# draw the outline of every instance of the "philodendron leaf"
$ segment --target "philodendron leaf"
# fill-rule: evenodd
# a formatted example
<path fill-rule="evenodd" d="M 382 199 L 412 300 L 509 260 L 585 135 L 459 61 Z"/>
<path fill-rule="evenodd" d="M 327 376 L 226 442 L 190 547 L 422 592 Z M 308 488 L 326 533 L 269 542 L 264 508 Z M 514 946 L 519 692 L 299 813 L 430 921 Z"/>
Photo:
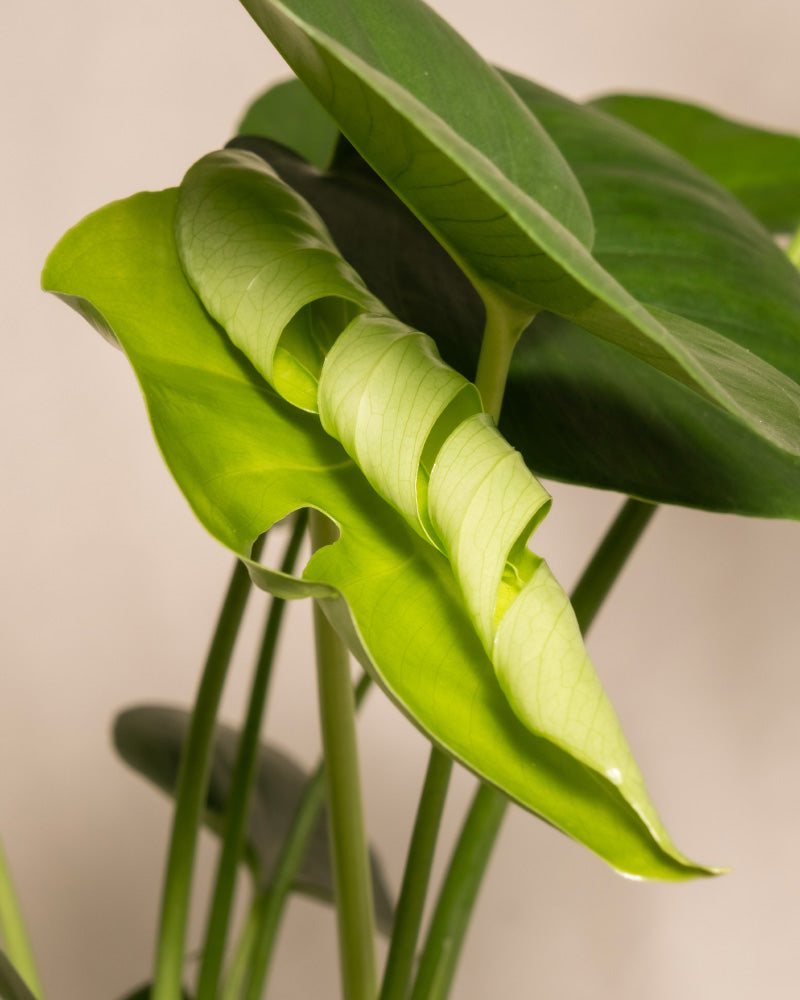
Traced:
<path fill-rule="evenodd" d="M 28 987 L 14 967 L 4 952 L 0 949 L 0 1000 L 38 1000 Z"/>
<path fill-rule="evenodd" d="M 427 537 L 449 530 L 438 516 L 408 520 L 374 491 L 342 446 L 322 429 L 318 417 L 284 401 L 231 344 L 192 293 L 178 263 L 173 233 L 176 192 L 140 195 L 97 212 L 65 236 L 48 261 L 43 282 L 107 332 L 113 330 L 137 373 L 163 455 L 200 519 L 218 539 L 242 555 L 265 528 L 293 510 L 306 506 L 321 509 L 339 525 L 340 540 L 316 553 L 300 581 L 269 575 L 269 583 L 291 594 L 327 595 L 326 609 L 382 688 L 423 732 L 484 779 L 597 852 L 617 869 L 642 877 L 677 879 L 709 873 L 676 852 L 646 797 L 613 715 L 603 701 L 564 600 L 560 628 L 550 638 L 549 651 L 569 649 L 584 666 L 587 692 L 598 695 L 606 723 L 582 733 L 587 706 L 580 692 L 570 702 L 578 715 L 561 720 L 557 739 L 530 731 L 510 707 L 464 600 L 479 600 L 481 589 L 467 538 L 448 541 L 463 591 L 448 559 Z M 279 373 L 291 390 L 307 389 L 315 374 L 320 343 L 301 343 L 306 321 L 321 300 L 320 316 L 327 324 L 356 309 L 368 294 L 359 283 L 347 285 L 348 268 L 336 259 L 330 239 L 312 224 L 309 234 L 309 267 L 298 267 L 299 253 L 284 253 L 286 270 L 272 291 L 293 293 L 296 312 L 287 340 L 300 349 L 304 364 L 275 363 L 280 350 L 259 352 L 258 363 Z M 248 158 L 240 167 L 263 178 L 265 186 L 219 188 L 222 201 L 201 199 L 195 182 L 229 160 L 206 162 L 189 183 L 195 208 L 216 213 L 232 192 L 233 219 L 222 213 L 220 235 L 230 237 L 228 263 L 216 274 L 221 261 L 212 241 L 207 261 L 211 290 L 223 283 L 234 296 L 243 290 L 231 278 L 240 266 L 251 276 L 273 266 L 260 258 L 264 228 L 250 216 L 271 204 L 252 204 L 247 192 L 277 191 L 276 182 Z M 436 360 L 432 345 L 385 316 L 380 320 L 406 340 L 411 362 L 427 353 L 431 362 L 426 395 L 429 403 L 453 377 Z M 265 228 L 278 236 L 292 214 L 311 225 L 314 215 L 281 192 L 277 196 L 277 217 Z M 240 315 L 266 320 L 260 345 L 282 343 L 258 308 L 263 287 L 256 281 Z M 542 564 L 512 547 L 512 563 L 538 587 L 546 572 Z M 513 457 L 507 459 L 509 483 L 523 498 L 538 491 Z M 536 700 L 514 674 L 514 662 L 500 674 L 508 686 L 519 684 L 519 705 L 531 707 Z M 498 596 L 508 595 L 520 582 L 503 566 Z M 476 427 L 476 436 L 502 452 L 490 428 Z M 401 382 L 389 379 L 396 427 Z M 199 220 L 184 202 L 181 225 L 192 230 Z M 473 389 L 455 390 L 454 408 L 467 402 Z M 285 303 L 276 300 L 272 314 L 293 318 Z M 456 497 L 469 520 L 476 516 L 466 497 Z M 500 534 L 522 509 L 513 502 Z M 395 507 L 405 509 L 408 496 L 399 486 Z M 423 444 L 421 486 L 431 455 Z M 604 762 L 593 767 L 585 758 L 598 750 Z M 538 638 L 547 660 L 547 625 Z M 331 268 L 321 277 L 314 267 L 325 260 Z M 508 635 L 504 652 L 523 640 Z M 579 756 L 564 748 L 583 741 Z M 352 439 L 362 448 L 357 425 Z M 456 414 L 445 409 L 445 425 Z"/>
<path fill-rule="evenodd" d="M 777 233 L 792 233 L 800 224 L 800 136 L 762 129 L 724 117 L 707 108 L 684 102 L 653 96 L 626 94 L 611 94 L 594 99 L 592 105 L 629 123 L 680 154 L 729 190 L 771 231 Z"/>
<path fill-rule="evenodd" d="M 326 0 L 242 0 L 247 9 L 357 149 L 401 199 L 408 204 L 469 275 L 493 316 L 505 307 L 513 311 L 516 323 L 542 309 L 554 312 L 636 356 L 715 403 L 761 437 L 793 455 L 800 454 L 800 389 L 794 382 L 714 329 L 657 306 L 646 306 L 629 292 L 592 255 L 593 226 L 582 190 L 545 131 L 504 80 L 420 0 Z"/>
<path fill-rule="evenodd" d="M 246 830 L 246 848 L 247 860 L 261 888 L 271 885 L 281 849 L 299 804 L 308 776 L 290 758 L 274 747 L 262 745 L 259 752 L 258 769 Z M 181 754 L 189 728 L 190 713 L 182 709 L 163 706 L 136 706 L 117 715 L 113 731 L 115 747 L 127 764 L 172 796 L 176 787 Z M 205 822 L 215 833 L 222 834 L 240 733 L 229 726 L 218 725 L 216 732 L 205 806 Z M 333 882 L 325 814 L 322 810 L 295 882 L 297 890 L 329 902 L 333 901 Z M 370 852 L 376 924 L 383 933 L 390 933 L 393 920 L 393 905 L 383 872 L 375 853 Z"/>
<path fill-rule="evenodd" d="M 239 134 L 266 137 L 279 142 L 294 150 L 320 169 L 327 167 L 330 162 L 339 133 L 333 120 L 299 80 L 294 79 L 282 82 L 264 92 L 248 108 L 237 128 Z"/>
<path fill-rule="evenodd" d="M 743 350 L 750 359 L 760 358 L 800 384 L 800 274 L 762 228 L 728 192 L 660 144 L 595 108 L 578 105 L 523 78 L 508 76 L 517 91 L 557 141 L 585 191 L 596 220 L 595 258 L 643 303 L 718 329 L 731 345 L 731 357 Z M 542 315 L 523 338 L 513 359 L 504 409 L 504 431 L 537 468 L 549 475 L 606 487 L 657 500 L 765 516 L 800 517 L 800 461 L 739 420 L 612 345 L 600 341 L 562 319 Z"/>

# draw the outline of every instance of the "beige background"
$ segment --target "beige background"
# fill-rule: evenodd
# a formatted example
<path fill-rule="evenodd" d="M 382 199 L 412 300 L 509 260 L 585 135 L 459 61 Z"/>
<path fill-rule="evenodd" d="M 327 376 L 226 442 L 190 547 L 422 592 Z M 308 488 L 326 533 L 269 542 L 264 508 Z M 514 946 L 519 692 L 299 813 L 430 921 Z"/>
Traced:
<path fill-rule="evenodd" d="M 2 432 L 0 822 L 52 1000 L 112 1000 L 148 974 L 168 814 L 163 800 L 113 760 L 106 734 L 115 709 L 144 699 L 189 702 L 230 559 L 197 525 L 162 467 L 125 362 L 61 305 L 38 292 L 38 273 L 46 252 L 65 228 L 91 209 L 140 188 L 171 186 L 193 159 L 224 141 L 243 103 L 282 72 L 280 61 L 233 0 L 146 0 L 138 5 L 81 0 L 73 4 L 5 5 L 0 60 L 3 135 L 0 266 L 3 295 Z M 796 996 L 800 885 L 799 726 L 798 527 L 667 509 L 660 513 L 592 637 L 591 648 L 665 818 L 682 848 L 700 860 L 734 867 L 725 879 L 683 886 L 634 884 L 618 878 L 595 858 L 520 811 L 508 819 L 487 881 L 454 994 L 460 1000 L 521 997 L 776 1000 Z M 792 0 L 742 5 L 691 0 L 591 3 L 440 0 L 434 4 L 488 57 L 578 98 L 616 87 L 688 96 L 750 118 L 800 131 L 797 58 L 800 17 Z M 396 886 L 426 745 L 381 697 L 372 698 L 360 723 L 369 825 Z M 300 901 L 291 908 L 272 982 L 276 1000 L 337 996 L 333 924 L 324 908 Z M 293 609 L 268 724 L 274 737 L 310 763 L 318 747 L 305 610 Z M 540 545 L 567 585 L 617 505 L 615 497 L 555 486 L 556 503 Z M 453 831 L 472 784 L 463 773 L 455 783 L 446 825 Z M 246 657 L 226 696 L 225 715 L 236 720 L 247 673 Z"/>

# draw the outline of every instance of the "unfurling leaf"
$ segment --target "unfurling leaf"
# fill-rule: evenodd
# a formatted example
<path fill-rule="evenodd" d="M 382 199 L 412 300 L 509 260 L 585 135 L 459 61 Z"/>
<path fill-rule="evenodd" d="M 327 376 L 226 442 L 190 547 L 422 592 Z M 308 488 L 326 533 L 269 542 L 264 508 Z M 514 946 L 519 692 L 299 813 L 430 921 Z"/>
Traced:
<path fill-rule="evenodd" d="M 677 853 L 645 794 L 634 763 L 590 667 L 565 598 L 524 544 L 547 499 L 513 452 L 478 410 L 472 386 L 438 362 L 432 343 L 394 321 L 341 260 L 315 215 L 252 158 L 219 154 L 189 176 L 181 200 L 178 226 L 208 312 L 199 304 L 179 266 L 173 233 L 176 193 L 144 194 L 101 210 L 65 236 L 46 265 L 44 283 L 106 331 L 113 330 L 137 373 L 163 455 L 200 519 L 216 537 L 244 557 L 261 531 L 293 510 L 310 505 L 336 521 L 341 537 L 312 556 L 301 581 L 250 564 L 254 577 L 287 596 L 315 595 L 377 682 L 422 731 L 470 769 L 607 859 L 614 867 L 636 876 L 677 879 L 710 873 Z M 354 362 L 361 338 L 337 340 L 340 331 L 375 324 L 387 350 L 405 354 L 402 364 L 373 367 L 391 383 L 386 425 L 402 436 L 395 439 L 404 477 L 371 449 L 372 404 L 340 391 L 335 353 Z M 580 699 L 545 697 L 514 670 L 519 645 L 563 679 L 584 685 Z M 460 448 L 473 448 L 477 459 L 496 453 L 507 492 L 491 474 L 472 484 L 457 458 Z M 378 488 L 373 488 L 343 446 L 322 428 L 316 407 L 333 430 L 340 418 L 336 401 L 346 400 L 342 438 Z M 510 629 L 516 602 L 539 602 L 548 616 Z M 404 418 L 404 377 L 418 379 L 424 370 L 425 394 Z M 494 528 L 490 559 L 480 561 L 473 532 Z M 478 497 L 507 505 L 480 526 Z M 449 502 L 464 513 L 459 523 L 448 522 Z M 511 693 L 513 712 L 496 679 Z M 275 390 L 284 391 L 302 405 L 287 402 Z"/>

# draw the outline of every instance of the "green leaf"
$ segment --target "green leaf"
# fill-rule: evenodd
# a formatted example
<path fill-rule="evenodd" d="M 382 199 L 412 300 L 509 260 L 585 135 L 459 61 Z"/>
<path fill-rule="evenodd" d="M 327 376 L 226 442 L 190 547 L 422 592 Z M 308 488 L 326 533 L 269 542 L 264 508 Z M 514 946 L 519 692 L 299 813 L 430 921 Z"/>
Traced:
<path fill-rule="evenodd" d="M 43 283 L 120 339 L 142 385 L 154 429 L 168 465 L 207 529 L 236 552 L 247 553 L 253 540 L 273 522 L 304 505 L 323 509 L 340 527 L 340 541 L 317 552 L 307 567 L 303 583 L 269 573 L 268 583 L 284 593 L 327 595 L 326 610 L 380 685 L 423 732 L 484 779 L 597 852 L 618 869 L 638 876 L 674 879 L 709 873 L 677 853 L 638 784 L 638 772 L 626 752 L 618 770 L 627 776 L 620 786 L 611 766 L 602 774 L 546 737 L 528 731 L 509 706 L 473 624 L 448 559 L 373 490 L 339 444 L 321 429 L 318 418 L 284 402 L 240 355 L 194 297 L 178 265 L 172 230 L 176 193 L 144 194 L 101 210 L 67 234 L 48 260 Z M 261 249 L 244 240 L 236 247 L 234 218 L 230 260 L 257 266 Z M 323 233 L 312 234 L 312 257 L 336 265 Z M 296 273 L 295 306 L 314 307 Z M 246 197 L 238 203 L 238 224 L 253 229 Z M 341 290 L 347 269 L 341 264 L 326 278 Z M 276 233 L 285 227 L 287 206 L 280 197 Z M 369 294 L 357 284 L 346 293 L 352 302 Z M 274 355 L 259 358 L 262 367 L 274 363 Z M 567 724 L 563 733 L 568 742 L 575 735 Z M 263 343 L 275 333 L 267 322 Z M 325 294 L 325 282 L 317 281 L 317 294 Z M 612 746 L 616 723 L 608 722 Z M 577 643 L 575 634 L 558 640 Z"/>
<path fill-rule="evenodd" d="M 658 143 L 598 110 L 577 105 L 520 77 L 508 78 L 558 142 L 587 195 L 596 220 L 595 256 L 599 262 L 647 306 L 710 325 L 723 333 L 730 347 L 728 358 L 742 357 L 742 377 L 747 380 L 748 360 L 758 357 L 800 384 L 800 274 L 732 196 Z M 800 461 L 730 415 L 611 345 L 596 340 L 562 319 L 541 315 L 521 341 L 512 365 L 504 412 L 504 431 L 547 475 L 611 488 L 651 499 L 749 514 L 800 517 Z"/>
<path fill-rule="evenodd" d="M 554 232 L 569 243 L 587 246 L 592 242 L 592 223 L 582 192 L 554 144 L 497 73 L 426 5 L 410 0 L 387 5 L 377 0 L 335 0 L 323 4 L 312 0 L 244 0 L 247 9 L 356 148 L 408 205 L 412 208 L 475 281 L 483 295 L 512 302 L 524 275 L 524 301 L 529 302 L 532 288 L 551 298 L 555 295 L 570 305 L 581 292 L 533 245 L 535 231 L 546 238 Z"/>
<path fill-rule="evenodd" d="M 767 130 L 724 117 L 707 108 L 679 101 L 650 96 L 626 94 L 609 94 L 591 101 L 592 105 L 629 123 L 680 154 L 729 190 L 773 233 L 790 233 L 800 225 L 800 136 Z"/>
<path fill-rule="evenodd" d="M 656 501 L 759 516 L 800 518 L 800 463 L 713 404 L 631 355 L 550 314 L 541 314 L 522 338 L 512 361 L 500 428 L 531 468 L 548 477 L 611 489 Z M 623 264 L 637 252 L 637 229 L 654 232 L 662 200 L 668 200 L 675 223 L 653 237 L 650 272 L 639 271 L 642 287 L 668 307 L 691 307 L 695 300 L 686 290 L 696 281 L 696 303 L 702 314 L 718 316 L 749 351 L 768 356 L 796 381 L 800 381 L 800 347 L 794 315 L 798 281 L 782 255 L 737 206 L 729 215 L 730 198 L 684 164 L 675 179 L 675 157 L 631 129 L 519 79 L 527 100 L 565 149 L 598 214 L 597 248 L 619 248 L 605 262 Z M 321 214 L 341 251 L 373 292 L 405 322 L 432 335 L 446 361 L 469 378 L 475 371 L 483 324 L 481 300 L 447 254 L 352 149 L 337 152 L 332 170 L 321 173 L 274 143 L 248 138 L 231 143 L 258 153 Z M 716 233 L 716 255 L 691 254 L 692 245 L 705 243 Z M 641 206 L 638 217 L 617 210 L 626 198 Z M 738 253 L 726 249 L 732 240 Z"/>
<path fill-rule="evenodd" d="M 262 889 L 271 884 L 281 849 L 295 814 L 308 776 L 285 754 L 273 747 L 261 745 L 257 775 L 247 826 L 245 849 L 248 863 Z M 174 794 L 182 751 L 189 727 L 190 713 L 181 709 L 162 706 L 137 706 L 120 713 L 114 723 L 114 744 L 121 757 L 134 769 L 170 795 Z M 205 822 L 215 833 L 222 834 L 240 733 L 230 727 L 219 724 L 216 732 L 205 809 Z M 333 882 L 325 815 L 322 811 L 295 883 L 296 890 L 329 902 L 333 901 Z M 371 851 L 371 861 L 376 922 L 382 933 L 390 933 L 393 920 L 393 906 L 382 868 L 375 854 Z"/>
<path fill-rule="evenodd" d="M 237 128 L 237 134 L 265 137 L 277 141 L 295 151 L 311 163 L 322 169 L 328 166 L 339 134 L 336 124 L 298 79 L 290 79 L 269 88 L 249 106 Z"/>
<path fill-rule="evenodd" d="M 591 255 L 592 227 L 583 192 L 537 119 L 524 108 L 504 81 L 459 36 L 418 0 L 400 0 L 388 6 L 378 0 L 243 0 L 247 8 L 299 76 L 332 115 L 348 139 L 457 260 L 493 312 L 499 307 L 513 310 L 517 322 L 543 308 L 563 316 L 684 383 L 736 417 L 745 426 L 792 455 L 800 454 L 800 388 L 789 378 L 743 350 L 717 330 L 654 306 L 647 308 L 629 292 Z"/>
<path fill-rule="evenodd" d="M 0 949 L 0 999 L 5 1000 L 38 1000 L 27 986 L 4 952 Z"/>

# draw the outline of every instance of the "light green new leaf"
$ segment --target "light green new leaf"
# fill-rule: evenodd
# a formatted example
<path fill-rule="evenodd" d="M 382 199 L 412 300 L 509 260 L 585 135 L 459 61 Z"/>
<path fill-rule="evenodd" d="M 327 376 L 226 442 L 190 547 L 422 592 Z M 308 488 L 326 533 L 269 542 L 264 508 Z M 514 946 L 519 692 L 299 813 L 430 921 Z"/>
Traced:
<path fill-rule="evenodd" d="M 498 306 L 516 311 L 516 319 L 547 309 L 606 339 L 693 389 L 789 454 L 800 454 L 800 389 L 794 382 L 713 329 L 662 309 L 648 309 L 622 286 L 591 254 L 592 228 L 585 198 L 573 175 L 536 118 L 521 103 L 506 82 L 420 0 L 324 0 L 243 0 L 244 5 L 360 153 L 458 261 L 494 313 Z"/>
<path fill-rule="evenodd" d="M 282 752 L 272 746 L 261 745 L 253 795 L 248 817 L 245 849 L 247 861 L 260 888 L 265 889 L 272 884 L 280 852 L 300 802 L 308 778 L 307 774 Z M 167 706 L 145 705 L 128 709 L 118 715 L 114 724 L 114 744 L 121 757 L 134 769 L 168 794 L 174 795 L 181 757 L 189 727 L 191 712 Z M 230 726 L 217 725 L 205 804 L 205 823 L 217 833 L 223 830 L 240 734 Z M 329 902 L 333 901 L 333 879 L 325 813 L 322 809 L 295 881 L 297 890 Z M 375 853 L 370 851 L 376 924 L 383 933 L 390 934 L 393 920 L 393 907 L 383 871 Z"/>
<path fill-rule="evenodd" d="M 627 122 L 679 153 L 730 191 L 773 233 L 791 233 L 800 225 L 800 136 L 767 130 L 729 119 L 706 108 L 680 101 L 651 96 L 624 94 L 611 94 L 595 99 L 591 105 Z"/>
<path fill-rule="evenodd" d="M 175 192 L 140 195 L 97 212 L 65 236 L 48 260 L 43 282 L 122 344 L 142 385 L 155 433 L 169 467 L 201 520 L 215 536 L 239 554 L 247 553 L 253 540 L 274 521 L 305 505 L 324 510 L 340 526 L 340 540 L 315 554 L 301 582 L 267 573 L 269 585 L 283 593 L 327 595 L 326 609 L 382 687 L 422 731 L 482 777 L 598 853 L 618 869 L 638 876 L 674 879 L 709 873 L 677 853 L 634 777 L 639 774 L 626 751 L 622 762 L 603 764 L 603 774 L 547 738 L 529 731 L 512 711 L 499 686 L 447 558 L 372 489 L 338 442 L 322 430 L 318 417 L 283 401 L 236 350 L 196 300 L 178 264 L 172 229 Z M 319 233 L 312 257 L 333 262 Z M 581 737 L 561 720 L 565 745 Z M 290 283 L 302 312 L 302 285 Z M 339 267 L 330 279 L 338 289 L 344 271 Z M 361 299 L 364 290 L 353 286 L 349 301 Z M 627 776 L 617 784 L 614 766 Z M 246 256 L 251 251 L 245 242 L 237 249 Z M 249 225 L 246 211 L 239 224 Z"/>

